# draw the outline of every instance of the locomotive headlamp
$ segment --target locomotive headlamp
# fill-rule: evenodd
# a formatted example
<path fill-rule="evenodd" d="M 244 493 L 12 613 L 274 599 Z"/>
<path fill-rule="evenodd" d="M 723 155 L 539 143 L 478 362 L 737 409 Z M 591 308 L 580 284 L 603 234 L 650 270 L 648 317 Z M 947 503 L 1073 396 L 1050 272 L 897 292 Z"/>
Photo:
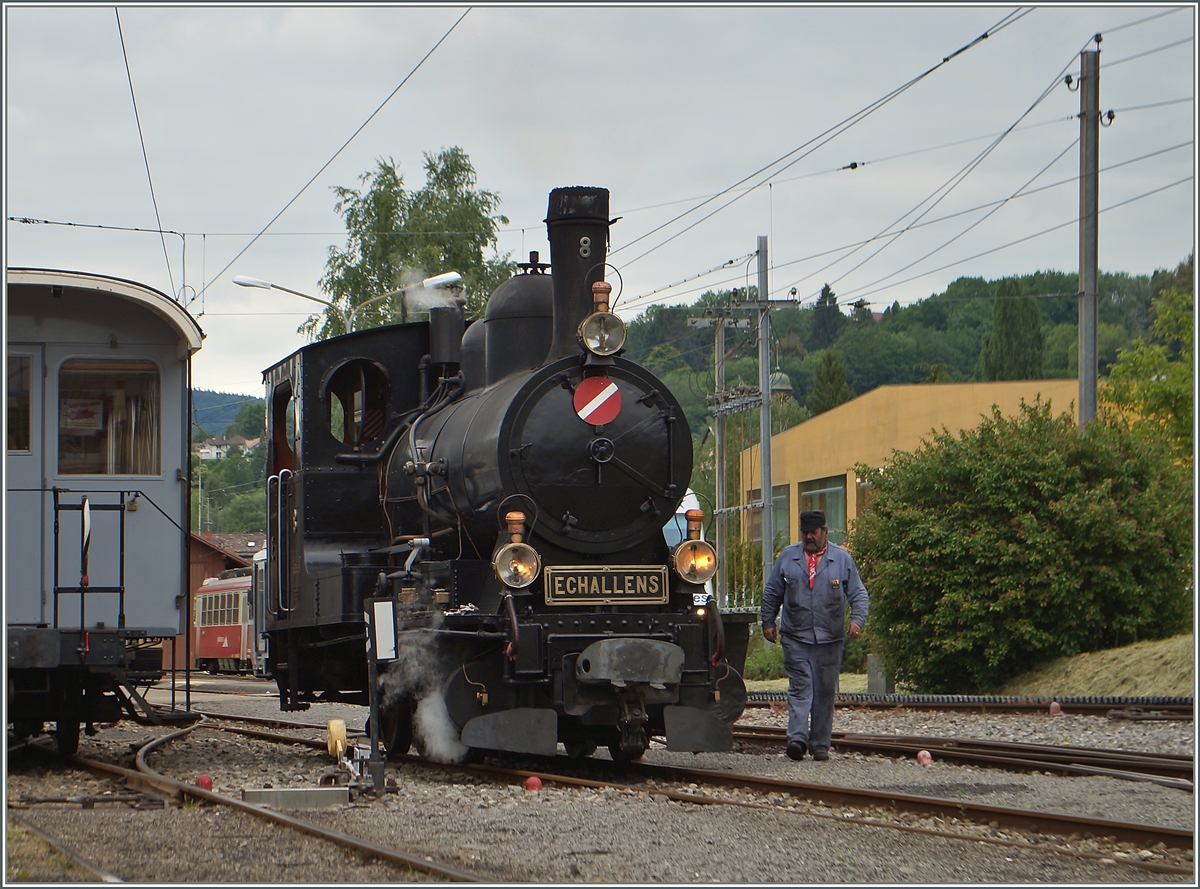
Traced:
<path fill-rule="evenodd" d="M 696 584 L 703 584 L 712 578 L 717 568 L 717 555 L 713 546 L 706 541 L 695 539 L 688 539 L 679 544 L 672 553 L 672 561 L 674 569 L 685 581 Z"/>
<path fill-rule="evenodd" d="M 613 355 L 621 349 L 626 337 L 626 329 L 623 321 L 617 315 L 607 312 L 596 312 L 584 319 L 579 328 L 579 338 L 585 349 L 595 355 L 603 357 Z"/>
<path fill-rule="evenodd" d="M 579 328 L 578 336 L 584 348 L 595 355 L 603 357 L 612 355 L 619 351 L 623 345 L 626 337 L 626 329 L 623 321 L 617 316 L 609 311 L 609 298 L 612 288 L 607 282 L 599 281 L 592 285 L 594 304 L 594 312 L 584 319 Z"/>
<path fill-rule="evenodd" d="M 529 544 L 520 542 L 506 544 L 499 550 L 493 560 L 494 567 L 498 578 L 508 587 L 520 589 L 528 586 L 535 581 L 541 569 L 540 555 Z"/>

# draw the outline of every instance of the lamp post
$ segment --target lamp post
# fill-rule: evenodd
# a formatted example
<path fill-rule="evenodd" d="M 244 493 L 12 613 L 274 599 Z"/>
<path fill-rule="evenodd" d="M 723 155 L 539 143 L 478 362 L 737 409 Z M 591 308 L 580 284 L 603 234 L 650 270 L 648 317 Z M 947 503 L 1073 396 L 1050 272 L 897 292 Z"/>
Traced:
<path fill-rule="evenodd" d="M 368 299 L 356 306 L 348 313 L 340 306 L 331 301 L 300 292 L 273 282 L 247 276 L 239 275 L 232 279 L 237 286 L 252 287 L 263 289 L 277 289 L 330 307 L 337 311 L 342 319 L 347 333 L 352 332 L 354 328 L 354 323 L 360 311 L 367 306 L 379 301 L 403 295 L 419 287 L 411 286 L 375 296 Z M 419 286 L 420 289 L 434 289 L 450 287 L 460 282 L 462 278 L 461 274 L 452 271 L 423 279 Z M 403 315 L 408 315 L 404 310 Z"/>

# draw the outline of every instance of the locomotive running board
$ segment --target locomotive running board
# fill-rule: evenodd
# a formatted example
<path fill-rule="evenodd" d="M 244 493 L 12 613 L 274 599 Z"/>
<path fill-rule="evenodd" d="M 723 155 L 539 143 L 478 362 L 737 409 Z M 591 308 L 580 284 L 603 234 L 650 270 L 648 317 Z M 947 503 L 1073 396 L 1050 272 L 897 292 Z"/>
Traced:
<path fill-rule="evenodd" d="M 731 750 L 733 743 L 732 731 L 728 725 L 717 717 L 706 711 L 692 707 L 669 705 L 663 710 L 668 750 L 683 752 L 722 752 Z"/>
<path fill-rule="evenodd" d="M 467 747 L 551 756 L 557 755 L 557 713 L 553 710 L 542 708 L 519 708 L 475 717 L 466 723 L 461 733 L 461 741 Z"/>

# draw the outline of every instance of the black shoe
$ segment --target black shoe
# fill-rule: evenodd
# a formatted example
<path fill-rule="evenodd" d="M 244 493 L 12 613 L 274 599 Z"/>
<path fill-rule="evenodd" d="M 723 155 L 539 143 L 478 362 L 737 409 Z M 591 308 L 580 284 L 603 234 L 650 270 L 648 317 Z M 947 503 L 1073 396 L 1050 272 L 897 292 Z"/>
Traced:
<path fill-rule="evenodd" d="M 818 761 L 827 761 L 829 757 L 828 749 L 822 748 L 817 748 L 813 750 L 812 755 L 813 760 Z"/>
<path fill-rule="evenodd" d="M 804 742 L 796 741 L 792 741 L 787 744 L 786 751 L 786 755 L 793 760 L 800 760 L 804 758 L 808 750 L 807 746 Z"/>

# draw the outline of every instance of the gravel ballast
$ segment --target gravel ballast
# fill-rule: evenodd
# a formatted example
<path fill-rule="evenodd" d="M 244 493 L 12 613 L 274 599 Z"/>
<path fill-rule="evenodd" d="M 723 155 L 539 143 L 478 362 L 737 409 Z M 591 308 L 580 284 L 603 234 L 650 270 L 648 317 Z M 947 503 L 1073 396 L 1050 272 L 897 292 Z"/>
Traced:
<path fill-rule="evenodd" d="M 905 883 L 1024 882 L 1120 883 L 1191 879 L 1028 849 L 922 835 L 821 817 L 817 808 L 780 799 L 778 809 L 682 804 L 660 795 L 551 786 L 535 792 L 455 771 L 439 772 L 403 765 L 387 769 L 399 788 L 381 799 L 292 813 L 328 827 L 502 881 L 565 882 L 901 882 Z M 165 863 L 152 879 L 176 881 L 391 882 L 423 878 L 328 847 L 315 853 L 317 841 L 229 811 L 214 818 L 206 805 L 174 810 L 111 812 L 36 805 L 22 814 L 45 831 L 73 830 L 71 842 L 80 853 L 122 877 L 121 857 L 160 854 Z M 653 745 L 645 758 L 650 762 L 967 800 L 973 802 L 1193 828 L 1195 798 L 1185 791 L 1114 779 L 1025 774 L 936 762 L 924 768 L 909 760 L 833 752 L 828 762 L 791 762 L 779 751 L 749 750 L 727 754 L 677 754 Z M 1191 754 L 1193 723 L 1111 721 L 1103 717 L 839 709 L 834 731 L 984 738 Z M 184 745 L 150 754 L 151 766 L 188 782 L 202 771 L 212 775 L 216 791 L 238 796 L 242 787 L 311 787 L 334 766 L 328 754 L 298 746 L 286 747 L 201 728 Z M 363 726 L 365 708 L 329 704 L 281 715 L 275 698 L 196 695 L 193 705 L 212 712 L 272 717 L 317 724 L 343 717 L 352 731 Z M 123 723 L 81 743 L 82 755 L 128 763 L 130 746 L 163 732 Z M 746 721 L 780 725 L 783 717 L 765 708 L 747 710 Z M 1116 854 L 1147 858 L 1156 853 L 1129 847 Z M 211 872 L 196 863 L 215 858 L 226 862 Z M 11 775 L 9 800 L 26 776 Z M 31 781 L 33 794 L 52 795 L 47 786 Z"/>

